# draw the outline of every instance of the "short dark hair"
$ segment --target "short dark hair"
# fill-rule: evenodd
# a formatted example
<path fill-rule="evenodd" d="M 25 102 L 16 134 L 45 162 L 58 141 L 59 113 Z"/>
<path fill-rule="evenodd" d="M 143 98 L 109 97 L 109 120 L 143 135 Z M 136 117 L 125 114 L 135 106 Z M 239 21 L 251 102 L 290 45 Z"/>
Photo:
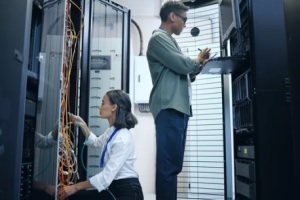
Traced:
<path fill-rule="evenodd" d="M 184 11 L 186 11 L 185 12 L 189 10 L 189 7 L 184 5 L 181 1 L 180 1 L 168 0 L 170 1 L 166 1 L 162 6 L 160 10 L 160 17 L 163 22 L 167 21 L 168 17 L 168 15 L 172 12 L 179 13 L 179 14 Z"/>
<path fill-rule="evenodd" d="M 130 129 L 135 127 L 135 126 L 138 122 L 136 118 L 132 113 L 131 108 L 131 101 L 128 94 L 125 91 L 121 90 L 111 90 L 106 93 L 109 99 L 112 104 L 117 104 L 116 119 L 115 123 L 113 124 L 115 128 L 119 129 L 124 128 Z"/>

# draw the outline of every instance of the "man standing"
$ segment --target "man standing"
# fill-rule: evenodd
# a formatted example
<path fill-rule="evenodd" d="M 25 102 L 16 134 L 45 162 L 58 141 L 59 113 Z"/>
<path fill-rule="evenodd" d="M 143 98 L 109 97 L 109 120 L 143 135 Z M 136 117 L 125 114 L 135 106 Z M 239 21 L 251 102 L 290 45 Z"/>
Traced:
<path fill-rule="evenodd" d="M 177 200 L 177 175 L 181 172 L 182 168 L 185 147 L 186 133 L 189 116 L 191 116 L 191 87 L 190 83 L 195 80 L 196 75 L 199 74 L 203 66 L 209 57 L 210 49 L 206 48 L 199 53 L 196 59 L 192 59 L 184 55 L 181 51 L 176 41 L 171 34 L 179 35 L 185 26 L 187 19 L 187 12 L 189 8 L 179 1 L 167 1 L 162 6 L 160 12 L 161 24 L 159 29 L 153 31 L 153 34 L 149 42 L 147 52 L 147 58 L 152 79 L 153 87 L 150 96 L 150 109 L 155 121 L 156 131 L 156 200 Z"/>

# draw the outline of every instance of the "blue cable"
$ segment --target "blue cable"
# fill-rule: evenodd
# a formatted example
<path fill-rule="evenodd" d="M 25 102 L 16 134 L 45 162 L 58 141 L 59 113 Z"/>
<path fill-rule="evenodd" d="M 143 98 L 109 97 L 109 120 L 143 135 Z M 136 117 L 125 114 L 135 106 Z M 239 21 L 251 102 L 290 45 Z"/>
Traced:
<path fill-rule="evenodd" d="M 106 190 L 110 193 L 114 200 L 116 200 L 116 199 L 112 192 L 108 189 Z"/>
<path fill-rule="evenodd" d="M 81 163 L 83 167 L 86 171 L 87 172 L 89 177 L 92 175 L 89 171 L 85 166 L 83 162 L 83 155 L 84 147 L 86 146 L 85 143 L 87 139 L 85 139 L 82 150 L 81 151 Z"/>

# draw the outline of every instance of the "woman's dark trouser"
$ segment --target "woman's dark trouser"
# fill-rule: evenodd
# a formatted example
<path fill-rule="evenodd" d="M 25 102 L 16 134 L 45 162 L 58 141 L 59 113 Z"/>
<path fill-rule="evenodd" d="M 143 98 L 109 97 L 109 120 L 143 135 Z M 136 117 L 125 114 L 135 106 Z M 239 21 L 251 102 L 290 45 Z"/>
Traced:
<path fill-rule="evenodd" d="M 166 110 L 161 110 L 155 120 L 156 130 L 156 143 L 157 147 L 156 158 L 156 200 L 177 200 L 177 175 L 181 172 L 183 163 L 184 153 L 185 147 L 187 126 L 188 122 L 189 116 L 173 109 L 164 109 Z"/>
<path fill-rule="evenodd" d="M 142 200 L 144 199 L 143 195 L 142 188 L 138 179 L 139 178 L 128 178 L 124 179 L 114 180 L 111 184 L 107 190 L 104 190 L 99 193 L 97 190 L 86 190 L 78 192 L 73 195 L 69 197 L 69 200 L 82 200 L 86 199 L 91 200 Z"/>

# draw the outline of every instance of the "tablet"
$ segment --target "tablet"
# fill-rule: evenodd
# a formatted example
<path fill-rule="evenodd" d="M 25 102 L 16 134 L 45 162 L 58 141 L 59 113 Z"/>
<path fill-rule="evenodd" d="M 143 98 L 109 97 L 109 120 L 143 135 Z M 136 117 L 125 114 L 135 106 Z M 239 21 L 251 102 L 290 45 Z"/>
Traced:
<path fill-rule="evenodd" d="M 203 74 L 228 74 L 233 72 L 238 68 L 242 66 L 245 60 L 243 57 L 216 57 L 214 58 L 210 58 L 207 63 L 203 66 L 203 68 L 201 72 Z"/>

